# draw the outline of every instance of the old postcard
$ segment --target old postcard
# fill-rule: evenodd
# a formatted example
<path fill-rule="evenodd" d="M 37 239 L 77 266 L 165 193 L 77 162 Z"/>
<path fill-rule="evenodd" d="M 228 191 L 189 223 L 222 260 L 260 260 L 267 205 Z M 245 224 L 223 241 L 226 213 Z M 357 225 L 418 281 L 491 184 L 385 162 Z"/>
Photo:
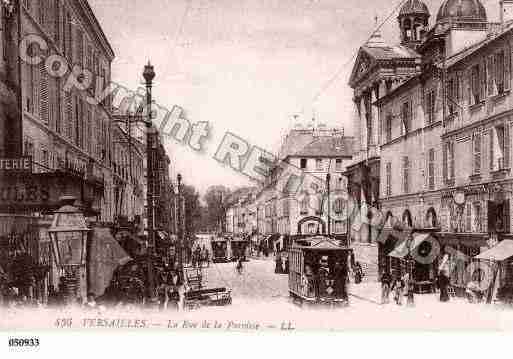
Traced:
<path fill-rule="evenodd" d="M 9 348 L 38 348 L 40 338 L 21 334 L 26 330 L 102 332 L 269 332 L 385 330 L 467 330 L 506 331 L 513 329 L 513 189 L 512 154 L 513 96 L 512 92 L 513 0 L 1 0 L 0 29 L 0 331 L 9 332 Z"/>

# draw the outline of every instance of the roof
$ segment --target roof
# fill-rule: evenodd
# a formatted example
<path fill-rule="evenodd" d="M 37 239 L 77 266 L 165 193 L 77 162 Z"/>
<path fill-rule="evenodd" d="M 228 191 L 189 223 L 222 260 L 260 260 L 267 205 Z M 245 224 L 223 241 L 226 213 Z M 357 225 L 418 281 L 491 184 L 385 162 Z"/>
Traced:
<path fill-rule="evenodd" d="M 437 16 L 437 22 L 446 21 L 450 21 L 481 22 L 487 22 L 486 10 L 479 0 L 445 0 L 443 4 L 440 7 Z"/>
<path fill-rule="evenodd" d="M 283 158 L 295 156 L 308 157 L 352 157 L 353 153 L 353 146 L 354 138 L 345 136 L 316 136 L 311 133 L 307 137 L 303 134 L 296 135 L 294 134 L 286 139 L 282 153 Z M 299 140 L 297 143 L 293 140 Z"/>
<path fill-rule="evenodd" d="M 452 66 L 458 63 L 477 51 L 495 40 L 499 37 L 503 35 L 507 32 L 513 30 L 513 22 L 511 21 L 507 23 L 506 22 L 506 26 L 492 36 L 488 37 L 465 48 L 459 52 L 445 59 L 445 66 L 448 67 Z M 441 65 L 441 63 L 438 64 Z"/>
<path fill-rule="evenodd" d="M 403 59 L 408 59 L 419 58 L 422 56 L 412 49 L 405 46 L 399 45 L 370 46 L 366 45 L 361 48 L 375 59 L 380 60 Z"/>
<path fill-rule="evenodd" d="M 421 14 L 425 14 L 429 15 L 429 11 L 427 5 L 421 1 L 419 0 L 407 0 L 401 8 L 399 14 L 400 15 Z"/>
<path fill-rule="evenodd" d="M 513 240 L 503 240 L 495 246 L 480 254 L 474 257 L 477 259 L 480 259 L 496 261 L 503 261 L 508 258 L 513 257 Z"/>
<path fill-rule="evenodd" d="M 329 238 L 324 236 L 315 236 L 302 240 L 310 243 L 310 246 L 298 245 L 293 246 L 299 248 L 319 250 L 346 250 L 350 249 L 350 248 L 339 245 L 333 241 Z"/>

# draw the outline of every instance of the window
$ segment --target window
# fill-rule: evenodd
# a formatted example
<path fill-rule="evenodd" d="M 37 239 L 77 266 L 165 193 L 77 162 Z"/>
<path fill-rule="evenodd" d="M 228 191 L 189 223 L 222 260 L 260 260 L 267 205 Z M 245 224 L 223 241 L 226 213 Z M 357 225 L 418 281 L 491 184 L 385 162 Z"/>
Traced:
<path fill-rule="evenodd" d="M 406 156 L 404 156 L 403 159 L 403 192 L 405 193 L 409 193 L 410 188 L 409 173 L 410 167 L 409 158 Z"/>
<path fill-rule="evenodd" d="M 301 159 L 300 160 L 300 168 L 303 169 L 307 169 L 307 159 L 303 158 Z"/>
<path fill-rule="evenodd" d="M 24 142 L 24 156 L 29 156 L 34 157 L 34 144 L 32 139 L 28 137 L 25 137 Z"/>
<path fill-rule="evenodd" d="M 472 231 L 471 229 L 472 223 L 472 205 L 471 203 L 467 203 L 466 210 L 466 222 L 465 231 L 468 233 Z"/>
<path fill-rule="evenodd" d="M 473 231 L 478 233 L 482 233 L 483 231 L 482 218 L 482 210 L 480 202 L 474 202 L 473 205 Z"/>
<path fill-rule="evenodd" d="M 480 103 L 482 99 L 481 96 L 481 87 L 482 89 L 481 82 L 481 73 L 479 64 L 476 65 L 475 65 L 471 68 L 470 81 L 470 104 L 473 105 Z"/>
<path fill-rule="evenodd" d="M 454 143 L 452 142 L 447 142 L 444 144 L 443 151 L 443 177 L 445 181 L 454 179 Z"/>
<path fill-rule="evenodd" d="M 435 188 L 435 150 L 433 149 L 429 149 L 428 154 L 428 186 L 429 190 L 434 190 Z"/>
<path fill-rule="evenodd" d="M 322 159 L 316 159 L 316 171 L 322 171 L 323 169 L 323 163 Z"/>
<path fill-rule="evenodd" d="M 386 196 L 391 196 L 392 193 L 391 188 L 391 164 L 392 163 L 388 162 L 385 167 L 386 173 L 386 187 L 385 192 L 386 190 Z"/>
<path fill-rule="evenodd" d="M 506 86 L 506 81 L 509 80 L 509 68 L 506 72 L 506 60 L 505 51 L 501 49 L 495 56 L 495 71 L 494 73 L 495 87 L 498 95 L 503 94 L 507 87 L 509 90 L 509 86 Z"/>
<path fill-rule="evenodd" d="M 426 109 L 427 125 L 429 125 L 435 122 L 435 109 L 436 93 L 434 89 L 433 89 L 429 91 L 428 92 L 426 96 Z"/>
<path fill-rule="evenodd" d="M 338 190 L 342 190 L 343 188 L 342 189 L 343 184 L 343 180 L 342 177 L 340 177 L 336 180 L 335 185 L 335 189 Z"/>
<path fill-rule="evenodd" d="M 509 168 L 509 145 L 510 141 L 509 130 L 509 125 L 501 125 L 495 127 L 490 130 L 490 169 L 493 171 L 500 170 L 505 168 Z"/>
<path fill-rule="evenodd" d="M 401 114 L 402 122 L 402 135 L 404 135 L 408 133 L 411 129 L 412 111 L 411 101 L 407 101 L 402 104 Z"/>
<path fill-rule="evenodd" d="M 448 115 L 453 115 L 457 112 L 458 94 L 458 83 L 457 79 L 453 77 L 453 78 L 449 79 L 446 84 L 446 99 Z"/>
<path fill-rule="evenodd" d="M 481 135 L 479 134 L 475 134 L 473 140 L 473 173 L 477 175 L 481 173 Z"/>
<path fill-rule="evenodd" d="M 334 213 L 339 214 L 343 213 L 344 207 L 344 202 L 342 198 L 336 198 L 333 204 Z"/>
<path fill-rule="evenodd" d="M 343 233 L 345 233 L 344 221 L 339 220 L 335 220 L 337 221 L 334 221 L 334 232 L 338 234 Z"/>
<path fill-rule="evenodd" d="M 284 200 L 283 203 L 283 216 L 289 216 L 290 212 L 290 204 L 289 200 Z"/>
<path fill-rule="evenodd" d="M 392 139 L 392 120 L 393 118 L 391 114 L 388 114 L 386 118 L 386 142 L 390 142 Z"/>
<path fill-rule="evenodd" d="M 338 171 L 342 171 L 342 159 L 336 159 L 335 164 L 335 170 Z"/>
<path fill-rule="evenodd" d="M 309 200 L 309 199 L 308 195 L 304 195 L 300 202 L 300 213 L 301 215 L 305 215 L 308 214 Z"/>

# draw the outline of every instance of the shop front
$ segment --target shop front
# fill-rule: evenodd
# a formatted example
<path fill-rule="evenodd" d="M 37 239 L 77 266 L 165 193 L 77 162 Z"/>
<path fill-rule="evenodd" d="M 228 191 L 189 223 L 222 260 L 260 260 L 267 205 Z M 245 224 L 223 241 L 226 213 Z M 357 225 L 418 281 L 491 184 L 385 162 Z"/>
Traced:
<path fill-rule="evenodd" d="M 51 283 L 49 274 L 51 267 L 51 247 L 50 242 L 45 240 L 40 234 L 40 219 L 29 215 L 0 214 L 0 266 L 3 274 L 0 279 L 0 302 L 15 301 L 28 303 L 45 303 L 47 299 L 48 288 Z"/>

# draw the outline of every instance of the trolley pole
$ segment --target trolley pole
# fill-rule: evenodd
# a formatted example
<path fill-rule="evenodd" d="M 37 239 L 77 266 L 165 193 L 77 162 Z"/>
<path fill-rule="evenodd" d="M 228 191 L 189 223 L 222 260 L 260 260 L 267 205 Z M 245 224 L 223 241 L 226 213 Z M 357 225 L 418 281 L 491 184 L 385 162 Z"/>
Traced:
<path fill-rule="evenodd" d="M 149 62 L 144 68 L 143 76 L 145 80 L 146 88 L 146 101 L 148 118 L 146 122 L 147 160 L 147 217 L 148 227 L 147 225 L 149 247 L 147 255 L 149 295 L 150 299 L 155 297 L 155 276 L 153 262 L 153 256 L 155 253 L 155 234 L 154 211 L 154 173 L 153 152 L 154 143 L 153 139 L 154 133 L 154 129 L 152 123 L 152 113 L 151 109 L 152 99 L 152 82 L 155 77 L 154 67 Z"/>
<path fill-rule="evenodd" d="M 331 215 L 330 196 L 330 188 L 331 174 L 328 172 L 326 175 L 327 198 L 327 222 L 328 220 L 327 228 L 327 232 L 328 238 L 331 234 Z"/>

